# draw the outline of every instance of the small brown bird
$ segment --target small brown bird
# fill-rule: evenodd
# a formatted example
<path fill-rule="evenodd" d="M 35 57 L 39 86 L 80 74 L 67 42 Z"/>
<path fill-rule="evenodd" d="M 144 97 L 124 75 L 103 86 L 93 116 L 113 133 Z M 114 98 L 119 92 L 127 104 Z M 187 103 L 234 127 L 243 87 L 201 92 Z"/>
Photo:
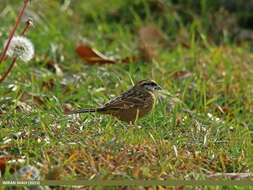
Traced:
<path fill-rule="evenodd" d="M 128 123 L 135 122 L 136 118 L 140 118 L 147 114 L 153 107 L 155 102 L 155 98 L 154 93 L 156 91 L 161 90 L 161 88 L 156 82 L 152 80 L 147 79 L 137 82 L 131 89 L 112 99 L 101 107 L 97 108 L 90 108 L 72 111 L 68 111 L 64 113 L 67 114 L 85 113 L 90 112 L 97 112 L 103 114 L 108 114 L 112 115 L 116 117 L 120 120 L 124 121 Z"/>

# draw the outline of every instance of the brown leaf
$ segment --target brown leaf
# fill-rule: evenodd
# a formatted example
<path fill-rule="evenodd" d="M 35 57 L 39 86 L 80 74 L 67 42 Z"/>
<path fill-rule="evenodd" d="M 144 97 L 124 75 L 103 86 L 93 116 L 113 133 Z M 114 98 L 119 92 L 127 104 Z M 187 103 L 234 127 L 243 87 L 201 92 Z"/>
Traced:
<path fill-rule="evenodd" d="M 115 60 L 112 60 L 108 58 L 96 50 L 85 44 L 86 45 L 78 45 L 76 49 L 76 51 L 79 57 L 84 63 L 89 65 L 100 64 L 115 64 Z"/>
<path fill-rule="evenodd" d="M 3 173 L 4 173 L 8 164 L 8 161 L 12 159 L 10 156 L 3 156 L 1 157 L 0 158 L 0 172 Z M 21 167 L 15 164 L 13 164 L 9 171 L 10 171 L 11 175 L 13 173 Z"/>
<path fill-rule="evenodd" d="M 6 156 L 2 156 L 4 157 L 0 157 L 0 171 L 3 173 L 4 172 L 7 165 L 7 161 L 12 159 L 10 158 L 12 157 Z"/>
<path fill-rule="evenodd" d="M 39 97 L 37 96 L 33 96 L 34 100 L 35 103 L 40 105 L 44 105 L 44 101 Z"/>
<path fill-rule="evenodd" d="M 47 68 L 53 70 L 53 72 L 55 72 L 58 76 L 62 76 L 63 74 L 63 72 L 60 66 L 52 60 L 49 60 L 46 65 Z"/>
<path fill-rule="evenodd" d="M 234 114 L 233 114 L 231 109 L 224 107 L 223 109 L 221 106 L 217 106 L 215 109 L 215 112 L 219 114 L 219 115 L 223 115 L 231 117 L 229 118 L 232 119 L 234 118 Z"/>
<path fill-rule="evenodd" d="M 19 93 L 23 93 L 20 99 L 20 101 L 26 102 L 29 101 L 33 100 L 33 103 L 36 104 L 40 105 L 44 105 L 44 101 L 38 96 L 36 96 L 26 92 L 21 92 Z"/>
<path fill-rule="evenodd" d="M 54 86 L 54 79 L 52 78 L 48 81 L 43 81 L 42 84 L 42 88 L 47 91 L 53 88 Z"/>
<path fill-rule="evenodd" d="M 164 45 L 164 42 L 168 42 L 168 40 L 167 36 L 160 31 L 156 26 L 152 24 L 148 24 L 148 25 L 142 27 L 138 29 L 139 45 L 139 51 L 143 59 L 147 61 L 152 61 L 152 59 L 156 57 L 159 49 Z"/>
<path fill-rule="evenodd" d="M 65 103 L 67 104 L 63 104 L 63 107 L 65 112 L 68 111 L 72 110 L 72 105 L 70 104 Z"/>
<path fill-rule="evenodd" d="M 180 71 L 176 71 L 173 75 L 174 79 L 177 80 L 181 80 L 185 78 L 187 78 L 187 77 L 192 75 L 193 74 L 188 71 L 182 70 L 178 70 Z"/>
<path fill-rule="evenodd" d="M 151 43 L 156 42 L 160 43 L 164 40 L 168 40 L 167 36 L 160 31 L 156 26 L 152 24 L 147 24 L 149 25 L 144 26 L 140 28 L 139 27 L 138 33 L 140 40 L 143 40 L 147 42 L 147 43 Z"/>

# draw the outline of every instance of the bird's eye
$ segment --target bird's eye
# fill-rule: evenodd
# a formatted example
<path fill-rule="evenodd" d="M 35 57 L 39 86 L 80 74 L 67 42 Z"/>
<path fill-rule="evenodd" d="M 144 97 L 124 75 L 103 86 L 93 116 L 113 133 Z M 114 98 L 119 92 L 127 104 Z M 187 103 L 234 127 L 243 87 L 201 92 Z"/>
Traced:
<path fill-rule="evenodd" d="M 152 82 L 148 84 L 152 86 L 157 86 L 156 83 Z"/>
<path fill-rule="evenodd" d="M 157 86 L 157 84 L 153 82 L 149 82 L 142 85 L 145 86 L 153 86 L 151 87 Z"/>

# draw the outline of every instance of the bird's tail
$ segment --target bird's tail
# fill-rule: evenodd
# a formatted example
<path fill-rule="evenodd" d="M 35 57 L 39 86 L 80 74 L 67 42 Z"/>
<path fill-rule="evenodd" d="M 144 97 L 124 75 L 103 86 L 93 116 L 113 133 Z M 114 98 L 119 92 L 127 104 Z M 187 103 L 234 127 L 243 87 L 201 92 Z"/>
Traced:
<path fill-rule="evenodd" d="M 95 108 L 86 108 L 88 109 L 84 109 L 69 111 L 65 111 L 64 114 L 70 115 L 70 114 L 85 113 L 95 112 L 98 110 Z"/>

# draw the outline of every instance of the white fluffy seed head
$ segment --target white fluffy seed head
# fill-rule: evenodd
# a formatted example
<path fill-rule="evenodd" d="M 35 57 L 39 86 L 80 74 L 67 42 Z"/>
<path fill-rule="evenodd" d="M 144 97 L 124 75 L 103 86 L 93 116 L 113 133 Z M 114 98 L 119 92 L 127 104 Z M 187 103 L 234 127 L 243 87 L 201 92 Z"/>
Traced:
<path fill-rule="evenodd" d="M 15 36 L 17 37 L 13 37 L 8 48 L 8 49 L 6 53 L 9 57 L 16 58 L 14 57 L 18 58 L 23 61 L 26 62 L 30 61 L 33 58 L 34 54 L 34 47 L 31 41 L 28 39 L 22 36 Z M 5 45 L 6 47 L 7 42 L 6 40 L 4 47 Z"/>

